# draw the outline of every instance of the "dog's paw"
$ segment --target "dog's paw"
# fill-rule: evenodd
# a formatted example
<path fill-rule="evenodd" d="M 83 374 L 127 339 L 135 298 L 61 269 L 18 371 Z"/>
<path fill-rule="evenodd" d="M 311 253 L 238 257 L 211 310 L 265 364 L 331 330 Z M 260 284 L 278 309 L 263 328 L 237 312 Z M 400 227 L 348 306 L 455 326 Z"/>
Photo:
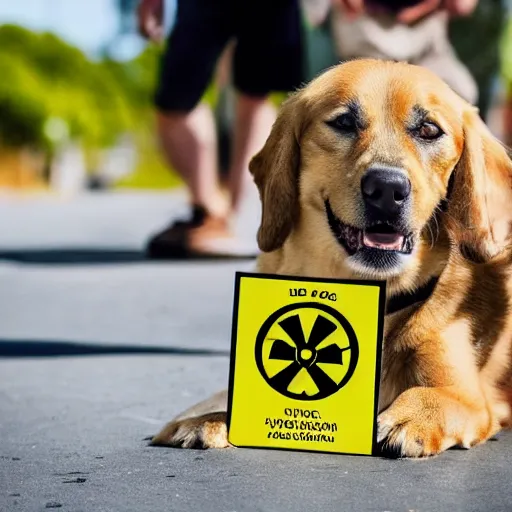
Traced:
<path fill-rule="evenodd" d="M 383 450 L 393 452 L 402 457 L 427 457 L 436 455 L 452 447 L 457 446 L 464 448 L 470 448 L 485 441 L 490 435 L 489 426 L 489 419 L 484 409 L 475 408 L 438 388 L 412 388 L 400 395 L 391 406 L 378 416 L 378 435 L 377 440 Z"/>
<path fill-rule="evenodd" d="M 196 417 L 170 422 L 156 435 L 151 439 L 150 444 L 156 446 L 167 446 L 187 448 L 198 448 L 202 449 L 215 448 L 226 448 L 231 446 L 228 440 L 228 436 L 225 412 L 215 412 Z"/>
<path fill-rule="evenodd" d="M 379 416 L 378 421 L 378 435 L 377 440 L 384 452 L 394 454 L 400 457 L 411 457 L 416 458 L 436 455 L 445 449 L 449 448 L 449 443 L 444 441 L 442 433 L 440 428 L 434 428 L 422 424 L 420 420 L 409 417 L 405 418 L 395 411 L 389 410 Z"/>

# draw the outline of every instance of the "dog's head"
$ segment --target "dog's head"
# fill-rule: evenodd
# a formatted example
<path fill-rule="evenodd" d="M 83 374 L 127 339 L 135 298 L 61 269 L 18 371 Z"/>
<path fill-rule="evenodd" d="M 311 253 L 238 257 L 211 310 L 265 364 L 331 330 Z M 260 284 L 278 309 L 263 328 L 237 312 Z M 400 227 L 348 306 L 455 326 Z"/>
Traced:
<path fill-rule="evenodd" d="M 460 98 L 442 81 L 426 69 L 406 64 L 368 60 L 356 60 L 332 68 L 288 99 L 282 107 L 265 146 L 251 161 L 250 170 L 259 189 L 262 202 L 262 219 L 258 235 L 260 250 L 269 252 L 280 248 L 294 231 L 306 230 L 315 234 L 328 251 L 339 251 L 346 265 L 359 276 L 385 278 L 399 275 L 435 241 L 432 235 L 433 224 L 442 222 L 454 248 L 459 248 L 465 256 L 484 262 L 498 253 L 507 245 L 512 209 L 511 162 L 505 150 L 486 128 L 475 109 Z"/>

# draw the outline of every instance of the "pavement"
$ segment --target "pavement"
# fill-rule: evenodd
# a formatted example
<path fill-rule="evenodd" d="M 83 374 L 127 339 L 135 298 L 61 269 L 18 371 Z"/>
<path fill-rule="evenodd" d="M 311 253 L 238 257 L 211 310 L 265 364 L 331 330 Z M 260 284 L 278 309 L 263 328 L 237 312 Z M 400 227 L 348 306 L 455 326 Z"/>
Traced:
<path fill-rule="evenodd" d="M 512 511 L 512 435 L 508 434 L 473 450 L 451 450 L 436 458 L 420 461 L 248 449 L 205 451 L 148 447 L 144 440 L 178 412 L 227 385 L 234 271 L 253 269 L 253 262 L 211 263 L 152 263 L 143 260 L 141 250 L 147 236 L 184 210 L 184 194 L 98 193 L 65 200 L 49 196 L 21 197 L 0 196 L 0 512 L 58 510 L 74 512 L 127 511 L 141 512 L 342 511 L 493 511 Z M 242 218 L 240 232 L 252 239 L 260 216 L 255 201 Z"/>

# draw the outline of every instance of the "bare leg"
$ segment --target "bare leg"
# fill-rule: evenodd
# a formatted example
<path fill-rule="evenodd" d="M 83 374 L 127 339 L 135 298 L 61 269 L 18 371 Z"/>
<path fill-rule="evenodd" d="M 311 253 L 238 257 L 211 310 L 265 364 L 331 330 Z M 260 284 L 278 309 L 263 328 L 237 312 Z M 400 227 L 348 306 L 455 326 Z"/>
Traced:
<path fill-rule="evenodd" d="M 221 216 L 226 215 L 226 206 L 219 187 L 217 175 L 217 154 L 215 126 L 213 116 L 209 107 L 200 103 L 191 113 L 159 113 L 157 119 L 159 136 L 163 152 L 167 160 L 174 168 L 187 185 L 193 204 L 204 207 L 211 214 Z"/>
<path fill-rule="evenodd" d="M 263 98 L 257 98 L 240 95 L 237 102 L 234 136 L 233 155 L 231 160 L 229 190 L 231 204 L 222 193 L 217 174 L 217 149 L 214 119 L 211 110 L 205 105 L 199 105 L 190 113 L 175 112 L 158 114 L 158 128 L 163 151 L 169 162 L 184 180 L 190 192 L 192 203 L 195 207 L 192 222 L 187 225 L 174 225 L 153 237 L 148 244 L 147 253 L 152 258 L 169 258 L 191 255 L 198 256 L 247 257 L 251 258 L 255 256 L 255 248 L 242 239 L 235 236 L 230 226 L 232 218 L 238 213 L 238 208 L 246 190 L 245 185 L 251 182 L 248 167 L 250 159 L 264 144 L 275 118 L 275 109 Z"/>
<path fill-rule="evenodd" d="M 238 212 L 247 184 L 251 182 L 248 166 L 251 158 L 262 148 L 269 134 L 276 115 L 276 109 L 263 97 L 255 97 L 239 94 L 237 99 L 235 124 L 233 138 L 233 149 L 229 179 L 229 188 L 231 199 L 231 206 L 234 213 Z"/>

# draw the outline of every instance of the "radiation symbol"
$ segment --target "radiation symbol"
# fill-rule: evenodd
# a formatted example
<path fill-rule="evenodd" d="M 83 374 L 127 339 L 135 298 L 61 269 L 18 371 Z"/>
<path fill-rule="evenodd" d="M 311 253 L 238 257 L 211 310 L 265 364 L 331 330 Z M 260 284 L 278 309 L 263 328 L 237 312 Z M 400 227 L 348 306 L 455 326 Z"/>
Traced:
<path fill-rule="evenodd" d="M 356 367 L 359 353 L 357 337 L 348 320 L 338 311 L 327 305 L 314 302 L 286 305 L 269 316 L 258 332 L 255 350 L 256 362 L 261 375 L 274 390 L 287 397 L 300 400 L 318 400 L 330 396 L 346 385 L 352 376 Z"/>

